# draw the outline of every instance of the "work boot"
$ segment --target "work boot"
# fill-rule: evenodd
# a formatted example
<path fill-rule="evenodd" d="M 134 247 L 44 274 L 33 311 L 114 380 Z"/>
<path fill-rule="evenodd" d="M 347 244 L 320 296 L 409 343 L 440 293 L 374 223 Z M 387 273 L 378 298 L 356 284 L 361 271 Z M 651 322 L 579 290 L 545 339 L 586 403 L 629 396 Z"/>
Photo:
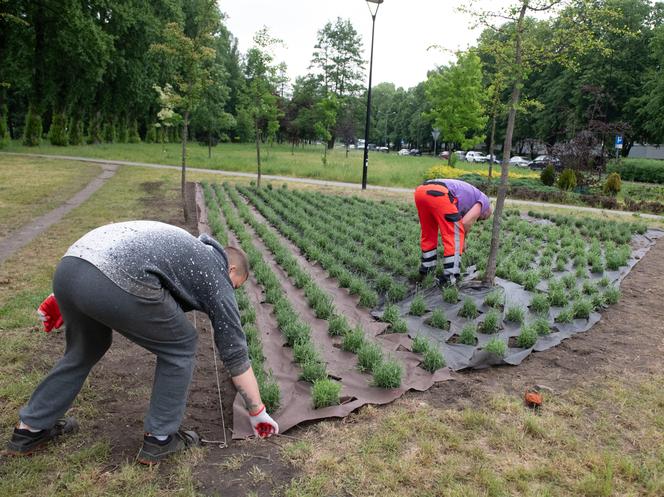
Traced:
<path fill-rule="evenodd" d="M 32 454 L 54 439 L 62 435 L 76 433 L 80 427 L 74 417 L 60 418 L 53 427 L 36 432 L 32 432 L 26 429 L 20 429 L 15 426 L 11 439 L 7 445 L 7 454 L 13 456 L 27 456 Z"/>
<path fill-rule="evenodd" d="M 199 436 L 196 432 L 180 430 L 174 434 L 170 435 L 166 440 L 160 441 L 156 438 L 146 434 L 144 437 L 143 445 L 138 454 L 137 459 L 138 463 L 146 465 L 153 465 L 157 464 L 172 454 L 200 445 L 200 440 Z"/>

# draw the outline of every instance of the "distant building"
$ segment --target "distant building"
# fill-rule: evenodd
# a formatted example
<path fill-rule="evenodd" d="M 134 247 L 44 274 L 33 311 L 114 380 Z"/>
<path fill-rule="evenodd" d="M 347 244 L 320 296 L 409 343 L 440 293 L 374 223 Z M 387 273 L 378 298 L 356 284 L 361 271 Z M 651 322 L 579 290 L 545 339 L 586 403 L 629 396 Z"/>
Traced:
<path fill-rule="evenodd" d="M 664 148 L 660 145 L 652 145 L 634 144 L 630 150 L 628 158 L 638 158 L 657 159 L 664 160 Z"/>

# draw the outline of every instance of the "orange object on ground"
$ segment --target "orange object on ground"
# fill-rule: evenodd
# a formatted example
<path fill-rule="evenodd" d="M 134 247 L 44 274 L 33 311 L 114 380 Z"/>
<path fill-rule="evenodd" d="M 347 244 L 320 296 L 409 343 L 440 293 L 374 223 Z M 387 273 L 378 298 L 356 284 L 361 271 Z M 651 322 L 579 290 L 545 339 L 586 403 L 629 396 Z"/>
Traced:
<path fill-rule="evenodd" d="M 543 397 L 541 393 L 536 388 L 530 388 L 526 390 L 524 398 L 526 405 L 531 408 L 540 408 L 543 402 Z"/>
<path fill-rule="evenodd" d="M 420 273 L 425 274 L 434 269 L 437 263 L 438 232 L 440 231 L 443 245 L 444 267 L 445 276 L 459 275 L 460 271 L 460 259 L 463 252 L 465 232 L 461 215 L 458 210 L 458 201 L 442 181 L 429 181 L 417 188 L 414 195 L 421 226 L 421 245 L 422 255 Z"/>

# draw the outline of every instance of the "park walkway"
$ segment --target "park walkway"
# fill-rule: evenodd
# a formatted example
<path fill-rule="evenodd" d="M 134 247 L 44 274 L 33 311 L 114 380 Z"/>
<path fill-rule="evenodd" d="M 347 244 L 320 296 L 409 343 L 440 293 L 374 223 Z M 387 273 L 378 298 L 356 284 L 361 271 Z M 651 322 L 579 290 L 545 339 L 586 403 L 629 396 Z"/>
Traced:
<path fill-rule="evenodd" d="M 599 214 L 608 213 L 628 217 L 637 216 L 643 219 L 649 219 L 664 221 L 664 216 L 618 210 L 609 210 L 575 205 L 559 204 L 525 200 L 507 199 L 511 205 L 556 208 L 579 212 L 583 212 Z M 153 168 L 162 169 L 181 170 L 180 166 L 128 161 L 100 159 L 72 156 L 40 154 L 14 153 L 5 152 L 0 155 L 11 155 L 25 157 L 56 159 L 85 162 L 94 164 Z M 345 189 L 361 189 L 361 185 L 357 183 L 349 183 L 336 181 L 263 174 L 262 179 L 270 181 L 289 182 L 330 187 L 337 187 Z M 204 173 L 232 177 L 244 177 L 254 179 L 257 174 L 243 172 L 196 168 L 187 166 L 187 170 L 191 172 Z M 367 185 L 367 189 L 371 190 L 398 193 L 412 193 L 414 188 L 391 187 L 372 185 Z"/>
<path fill-rule="evenodd" d="M 91 181 L 81 190 L 64 203 L 52 210 L 30 221 L 16 230 L 11 232 L 4 238 L 0 240 L 0 265 L 17 251 L 28 244 L 39 235 L 53 225 L 57 223 L 68 213 L 75 208 L 79 206 L 88 199 L 116 173 L 118 165 L 106 162 L 100 161 L 102 168 L 102 172 Z"/>

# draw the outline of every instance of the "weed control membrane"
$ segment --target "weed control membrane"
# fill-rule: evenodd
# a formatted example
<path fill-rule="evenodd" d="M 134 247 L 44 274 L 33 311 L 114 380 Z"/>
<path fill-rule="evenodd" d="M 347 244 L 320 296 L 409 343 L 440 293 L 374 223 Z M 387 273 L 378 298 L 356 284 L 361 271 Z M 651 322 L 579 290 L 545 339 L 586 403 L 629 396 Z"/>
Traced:
<path fill-rule="evenodd" d="M 544 351 L 560 344 L 564 339 L 591 329 L 601 318 L 600 311 L 607 303 L 592 307 L 585 318 L 559 319 L 563 313 L 571 311 L 565 306 L 547 305 L 545 310 L 536 311 L 533 307 L 533 296 L 538 295 L 548 297 L 549 285 L 547 280 L 540 281 L 533 291 L 528 291 L 522 285 L 500 278 L 496 278 L 496 287 L 490 289 L 477 281 L 478 273 L 473 266 L 468 269 L 458 286 L 459 298 L 457 303 L 444 302 L 441 290 L 435 287 L 424 290 L 396 304 L 408 327 L 408 335 L 412 338 L 423 337 L 437 343 L 449 367 L 455 371 L 468 368 L 479 369 L 501 364 L 518 365 L 533 352 Z M 632 252 L 626 265 L 617 270 L 606 270 L 601 274 L 595 274 L 582 278 L 577 277 L 571 263 L 567 265 L 566 271 L 554 274 L 560 280 L 566 278 L 571 288 L 597 289 L 602 281 L 607 287 L 617 288 L 630 271 L 664 233 L 660 230 L 650 230 L 642 235 L 635 235 L 630 244 Z M 535 341 L 530 347 L 519 347 L 517 338 L 526 327 L 537 328 Z M 428 324 L 435 310 L 442 310 L 448 321 L 448 326 L 444 329 L 432 327 Z M 409 315 L 413 299 L 419 296 L 426 303 L 426 313 L 420 316 Z M 468 318 L 459 316 L 466 300 L 473 301 L 478 312 L 477 318 Z M 499 315 L 496 329 L 492 331 L 483 331 L 483 322 L 491 311 Z M 508 308 L 519 308 L 523 310 L 523 322 L 508 321 L 506 313 Z M 485 303 L 486 296 L 497 291 L 501 293 L 502 304 L 492 307 Z M 464 328 L 476 328 L 474 343 L 471 334 L 460 340 Z M 382 318 L 383 310 L 372 313 L 377 318 Z M 503 342 L 506 348 L 494 347 L 496 342 Z M 588 303 L 592 302 L 592 295 L 587 296 Z"/>

